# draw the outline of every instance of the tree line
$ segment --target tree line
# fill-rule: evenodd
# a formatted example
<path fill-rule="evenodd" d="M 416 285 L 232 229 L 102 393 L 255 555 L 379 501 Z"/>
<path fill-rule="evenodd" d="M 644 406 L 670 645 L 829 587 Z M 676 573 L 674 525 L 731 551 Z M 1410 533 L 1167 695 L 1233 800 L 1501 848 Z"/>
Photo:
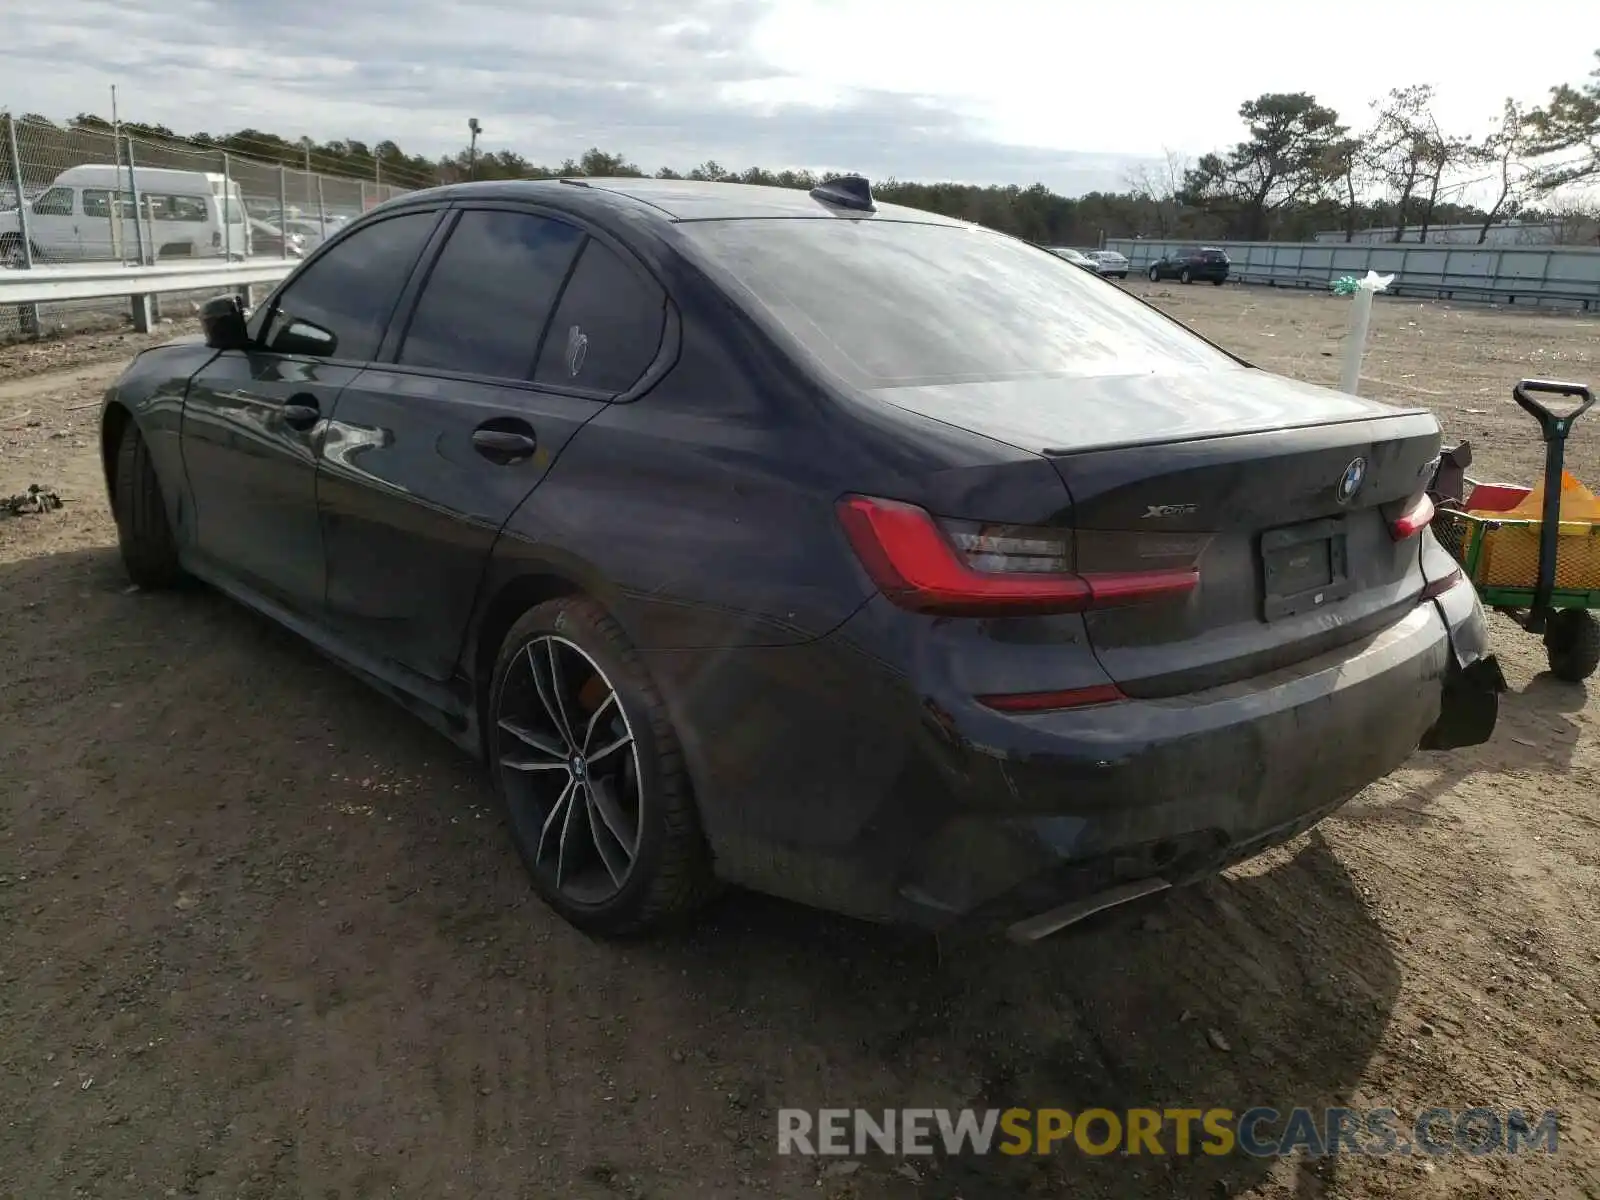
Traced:
<path fill-rule="evenodd" d="M 1474 133 L 1443 128 L 1435 114 L 1435 91 L 1426 83 L 1397 88 L 1372 102 L 1360 121 L 1349 121 L 1308 93 L 1268 93 L 1244 102 L 1238 112 L 1247 136 L 1192 162 L 1178 153 L 1130 173 L 1121 191 L 1062 197 L 1038 182 L 1029 186 L 874 180 L 879 199 L 967 219 L 1043 244 L 1095 244 L 1107 236 L 1198 239 L 1303 240 L 1320 231 L 1342 230 L 1348 241 L 1363 229 L 1389 228 L 1392 240 L 1424 240 L 1441 225 L 1477 224 L 1480 243 L 1494 224 L 1516 218 L 1591 227 L 1600 209 L 1570 195 L 1600 182 L 1600 69 L 1599 64 L 1585 82 L 1553 86 L 1545 104 L 1528 110 L 1509 98 L 1489 128 Z M 248 128 L 228 135 L 193 134 L 185 142 L 284 166 L 411 187 L 478 179 L 627 176 L 698 179 L 809 188 L 829 177 L 806 170 L 731 169 L 711 160 L 686 170 L 644 170 L 625 156 L 595 148 L 557 165 L 535 164 L 513 150 L 477 151 L 475 145 L 439 159 L 405 153 L 393 139 L 371 145 L 355 140 L 316 142 Z M 176 141 L 167 127 L 123 122 L 122 132 L 148 141 Z M 84 112 L 66 124 L 72 129 L 109 130 L 109 121 Z M 22 122 L 49 122 L 31 113 Z"/>

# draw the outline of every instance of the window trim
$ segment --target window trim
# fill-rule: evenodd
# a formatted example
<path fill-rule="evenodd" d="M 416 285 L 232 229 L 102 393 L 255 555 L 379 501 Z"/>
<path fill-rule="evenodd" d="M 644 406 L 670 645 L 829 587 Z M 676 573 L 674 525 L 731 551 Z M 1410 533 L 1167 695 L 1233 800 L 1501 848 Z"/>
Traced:
<path fill-rule="evenodd" d="M 120 201 L 120 194 L 111 188 L 85 186 L 78 194 L 83 216 L 87 218 L 109 220 L 113 219 L 113 201 Z M 96 203 L 104 203 L 104 211 L 90 211 L 90 195 L 96 196 Z"/>
<path fill-rule="evenodd" d="M 73 217 L 79 214 L 79 196 L 81 188 L 71 185 L 53 184 L 35 198 L 29 206 L 31 215 L 50 217 Z M 67 192 L 69 199 L 66 211 L 40 212 L 38 206 L 50 193 L 58 190 Z"/>
<path fill-rule="evenodd" d="M 246 324 L 251 343 L 247 353 L 270 354 L 286 360 L 364 367 L 385 362 L 382 356 L 394 326 L 397 314 L 413 295 L 420 271 L 431 264 L 441 243 L 440 235 L 447 222 L 442 219 L 449 206 L 436 202 L 405 206 L 372 219 L 351 223 L 320 245 L 286 277 L 252 313 Z M 319 358 L 276 351 L 265 343 L 265 335 L 274 317 L 280 311 L 282 298 L 304 272 L 334 247 L 358 232 L 397 218 L 419 214 L 433 214 L 435 222 L 399 292 L 394 307 L 389 313 L 373 359 L 355 359 L 339 357 Z"/>
<path fill-rule="evenodd" d="M 442 222 L 425 253 L 421 272 L 416 272 L 399 299 L 406 316 L 398 321 L 399 306 L 373 363 L 395 373 L 476 383 L 609 404 L 632 402 L 650 390 L 676 363 L 681 346 L 681 321 L 671 289 L 625 244 L 580 214 L 531 200 L 474 198 L 454 201 L 449 206 L 452 215 L 468 211 L 502 211 L 526 214 L 562 222 L 586 235 L 568 267 L 534 350 L 529 373 L 536 369 L 548 332 L 588 240 L 592 238 L 613 251 L 641 282 L 654 286 L 664 297 L 662 340 L 655 356 L 632 386 L 620 392 L 482 375 L 457 369 L 428 367 L 398 362 L 398 353 L 414 316 L 423 287 L 448 239 L 440 232 L 453 229 L 460 215 L 453 215 Z"/>

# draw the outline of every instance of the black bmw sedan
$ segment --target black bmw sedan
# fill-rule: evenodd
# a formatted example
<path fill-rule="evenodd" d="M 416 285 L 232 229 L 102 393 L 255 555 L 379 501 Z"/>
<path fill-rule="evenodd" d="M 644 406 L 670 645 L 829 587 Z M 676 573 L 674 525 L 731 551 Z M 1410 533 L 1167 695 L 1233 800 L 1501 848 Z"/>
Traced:
<path fill-rule="evenodd" d="M 1441 434 L 1434 418 L 1267 375 L 1043 249 L 961 222 L 874 202 L 866 181 L 850 177 L 811 192 L 632 179 L 478 183 L 415 193 L 384 204 L 329 238 L 253 311 L 226 297 L 205 307 L 205 336 L 143 352 L 105 396 L 102 429 L 105 474 L 129 575 L 150 589 L 195 576 L 282 623 L 486 760 L 535 888 L 568 921 L 599 934 L 638 932 L 688 913 L 719 879 L 871 919 L 925 924 L 996 919 L 1027 940 L 1112 903 L 1196 879 L 1304 829 L 1425 745 L 1451 747 L 1488 737 L 1498 681 L 1476 596 L 1427 530 Z"/>

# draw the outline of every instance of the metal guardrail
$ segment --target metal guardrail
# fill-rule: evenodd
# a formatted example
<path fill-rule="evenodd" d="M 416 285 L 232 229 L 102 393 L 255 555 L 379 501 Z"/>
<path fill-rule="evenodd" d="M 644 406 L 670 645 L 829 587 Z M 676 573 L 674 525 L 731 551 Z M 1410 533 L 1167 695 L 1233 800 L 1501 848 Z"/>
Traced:
<path fill-rule="evenodd" d="M 1572 246 L 1543 246 L 1349 243 L 1345 244 L 1205 241 L 1204 245 L 1222 247 L 1231 259 L 1230 277 L 1238 281 L 1272 286 L 1325 289 L 1334 278 L 1348 274 L 1360 276 L 1371 270 L 1396 276 L 1386 294 L 1513 304 L 1545 305 L 1587 311 L 1600 309 L 1600 249 Z M 1132 273 L 1144 273 L 1157 258 L 1182 246 L 1200 244 L 1169 239 L 1108 239 L 1105 247 L 1128 256 Z"/>
<path fill-rule="evenodd" d="M 75 300 L 128 297 L 210 289 L 228 291 L 255 284 L 276 282 L 286 277 L 300 260 L 273 259 L 236 262 L 166 264 L 138 267 L 107 264 L 37 267 L 30 269 L 0 270 L 0 305 L 51 303 Z"/>

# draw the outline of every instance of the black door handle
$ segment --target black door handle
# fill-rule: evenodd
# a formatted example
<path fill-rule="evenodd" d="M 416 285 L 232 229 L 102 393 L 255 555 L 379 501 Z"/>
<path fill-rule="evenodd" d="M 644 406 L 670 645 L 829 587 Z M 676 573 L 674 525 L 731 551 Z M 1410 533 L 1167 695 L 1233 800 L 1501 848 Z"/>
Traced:
<path fill-rule="evenodd" d="M 320 419 L 320 410 L 314 398 L 309 396 L 296 396 L 281 407 L 281 414 L 286 425 L 297 430 L 308 430 Z"/>
<path fill-rule="evenodd" d="M 473 432 L 472 443 L 480 454 L 498 464 L 506 464 L 531 457 L 537 450 L 537 441 L 532 434 L 503 429 L 481 428 Z"/>

